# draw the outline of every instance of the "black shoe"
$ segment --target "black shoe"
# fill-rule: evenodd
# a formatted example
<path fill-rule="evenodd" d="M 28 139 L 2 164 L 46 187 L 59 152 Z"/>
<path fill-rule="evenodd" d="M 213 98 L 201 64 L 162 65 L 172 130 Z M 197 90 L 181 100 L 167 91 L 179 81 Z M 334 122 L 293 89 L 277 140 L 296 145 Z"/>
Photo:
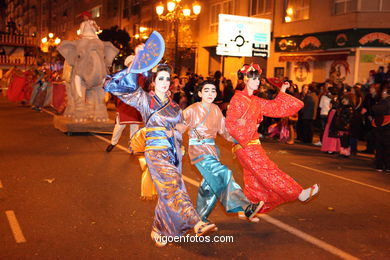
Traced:
<path fill-rule="evenodd" d="M 116 145 L 109 144 L 106 149 L 106 152 L 111 152 L 112 150 Z"/>
<path fill-rule="evenodd" d="M 361 153 L 372 154 L 374 154 L 374 151 L 372 150 L 366 150 L 368 149 L 361 151 Z"/>
<path fill-rule="evenodd" d="M 250 204 L 245 210 L 245 216 L 250 220 L 256 216 L 256 215 L 260 210 L 263 207 L 264 203 L 265 202 L 261 201 L 255 204 Z"/>

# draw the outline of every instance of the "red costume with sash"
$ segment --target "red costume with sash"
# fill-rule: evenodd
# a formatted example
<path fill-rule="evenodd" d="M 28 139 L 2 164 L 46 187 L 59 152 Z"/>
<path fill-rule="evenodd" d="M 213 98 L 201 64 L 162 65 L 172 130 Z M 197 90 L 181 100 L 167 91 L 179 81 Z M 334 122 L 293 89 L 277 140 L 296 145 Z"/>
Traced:
<path fill-rule="evenodd" d="M 244 178 L 244 193 L 253 204 L 263 200 L 265 204 L 259 212 L 264 213 L 285 202 L 296 200 L 302 191 L 302 187 L 297 183 L 288 175 L 279 169 L 276 164 L 269 159 L 261 145 L 259 140 L 259 136 L 257 131 L 259 123 L 263 120 L 263 116 L 274 117 L 278 118 L 292 116 L 303 107 L 303 103 L 290 95 L 280 92 L 274 100 L 266 100 L 253 95 L 249 96 L 246 88 L 242 91 L 237 91 L 233 97 L 227 110 L 226 125 L 229 132 L 235 139 L 238 143 L 233 149 L 243 168 Z M 244 121 L 240 125 L 237 121 Z"/>

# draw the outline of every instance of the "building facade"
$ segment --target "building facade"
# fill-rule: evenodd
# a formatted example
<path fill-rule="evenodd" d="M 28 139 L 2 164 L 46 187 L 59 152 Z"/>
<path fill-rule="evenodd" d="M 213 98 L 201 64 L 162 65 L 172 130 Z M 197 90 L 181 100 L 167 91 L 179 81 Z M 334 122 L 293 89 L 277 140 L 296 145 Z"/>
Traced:
<path fill-rule="evenodd" d="M 178 53 L 182 68 L 181 73 L 188 71 L 195 72 L 204 76 L 212 75 L 218 70 L 235 82 L 237 71 L 243 63 L 259 63 L 267 77 L 280 76 L 288 77 L 300 85 L 313 82 L 322 82 L 327 79 L 342 80 L 349 84 L 365 81 L 369 70 L 377 70 L 379 66 L 386 66 L 390 61 L 389 53 L 390 43 L 390 0 L 328 0 L 324 1 L 312 0 L 201 0 L 202 11 L 196 20 L 180 20 L 178 35 Z M 166 59 L 168 63 L 173 64 L 175 44 L 174 23 L 159 20 L 155 7 L 161 1 L 133 0 L 30 0 L 26 1 L 16 0 L 6 0 L 5 21 L 13 20 L 24 35 L 35 35 L 38 40 L 52 32 L 63 40 L 73 40 L 78 38 L 76 33 L 81 21 L 80 14 L 84 11 L 90 11 L 101 29 L 107 29 L 116 26 L 127 31 L 131 38 L 131 44 L 135 46 L 147 37 L 152 30 L 158 30 L 166 40 Z M 219 14 L 228 14 L 253 18 L 271 19 L 271 42 L 269 57 L 239 57 L 217 55 Z M 190 4 L 195 1 L 182 0 L 182 4 Z"/>
<path fill-rule="evenodd" d="M 287 76 L 300 85 L 315 82 L 322 82 L 327 79 L 335 81 L 341 81 L 350 85 L 366 82 L 370 70 L 377 70 L 381 66 L 387 67 L 390 62 L 390 1 L 382 0 L 339 0 L 325 1 L 303 0 L 299 1 L 291 0 L 276 0 L 273 36 L 274 36 L 272 52 L 267 64 L 269 68 L 268 76 L 282 75 Z"/>

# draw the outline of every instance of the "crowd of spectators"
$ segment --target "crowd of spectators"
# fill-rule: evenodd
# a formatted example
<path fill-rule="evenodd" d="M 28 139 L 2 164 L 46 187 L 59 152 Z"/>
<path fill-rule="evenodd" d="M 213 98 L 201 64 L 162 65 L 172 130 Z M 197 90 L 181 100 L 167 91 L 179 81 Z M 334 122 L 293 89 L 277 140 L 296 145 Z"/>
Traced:
<path fill-rule="evenodd" d="M 375 169 L 381 171 L 390 172 L 390 156 L 389 152 L 390 144 L 389 104 L 388 91 L 390 79 L 390 64 L 386 73 L 382 66 L 376 71 L 370 71 L 366 84 L 357 84 L 350 86 L 339 81 L 335 82 L 329 79 L 322 83 L 305 84 L 300 88 L 293 82 L 287 78 L 282 79 L 290 82 L 291 87 L 286 92 L 302 100 L 304 106 L 296 115 L 280 119 L 265 117 L 259 127 L 260 137 L 279 137 L 281 141 L 290 144 L 298 142 L 322 147 L 321 151 L 331 154 L 337 154 L 341 157 L 348 158 L 358 153 L 376 154 Z M 218 104 L 224 114 L 235 91 L 242 90 L 245 85 L 240 77 L 234 87 L 233 82 L 223 77 L 218 70 L 214 75 L 206 78 L 190 72 L 184 78 L 175 77 L 170 90 L 174 99 L 183 109 L 194 102 L 198 101 L 196 91 L 198 85 L 205 80 L 212 80 L 216 86 L 218 94 L 214 103 Z M 264 77 L 260 81 L 260 85 L 255 95 L 267 99 L 274 99 L 280 90 Z M 358 143 L 365 144 L 365 149 L 358 151 Z"/>

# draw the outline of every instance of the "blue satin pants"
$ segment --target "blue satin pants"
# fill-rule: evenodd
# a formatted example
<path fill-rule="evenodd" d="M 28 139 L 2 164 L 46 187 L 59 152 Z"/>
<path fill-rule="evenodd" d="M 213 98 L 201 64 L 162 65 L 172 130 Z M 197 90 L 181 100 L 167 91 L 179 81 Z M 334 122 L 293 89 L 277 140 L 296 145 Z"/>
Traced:
<path fill-rule="evenodd" d="M 250 203 L 244 194 L 240 186 L 234 180 L 231 170 L 221 163 L 214 157 L 210 155 L 206 155 L 203 160 L 195 164 L 195 165 L 204 178 L 201 183 L 198 193 L 197 202 L 197 206 L 196 208 L 203 221 L 207 221 L 207 219 L 214 207 L 218 199 L 219 199 L 227 212 L 232 213 L 244 210 Z"/>

